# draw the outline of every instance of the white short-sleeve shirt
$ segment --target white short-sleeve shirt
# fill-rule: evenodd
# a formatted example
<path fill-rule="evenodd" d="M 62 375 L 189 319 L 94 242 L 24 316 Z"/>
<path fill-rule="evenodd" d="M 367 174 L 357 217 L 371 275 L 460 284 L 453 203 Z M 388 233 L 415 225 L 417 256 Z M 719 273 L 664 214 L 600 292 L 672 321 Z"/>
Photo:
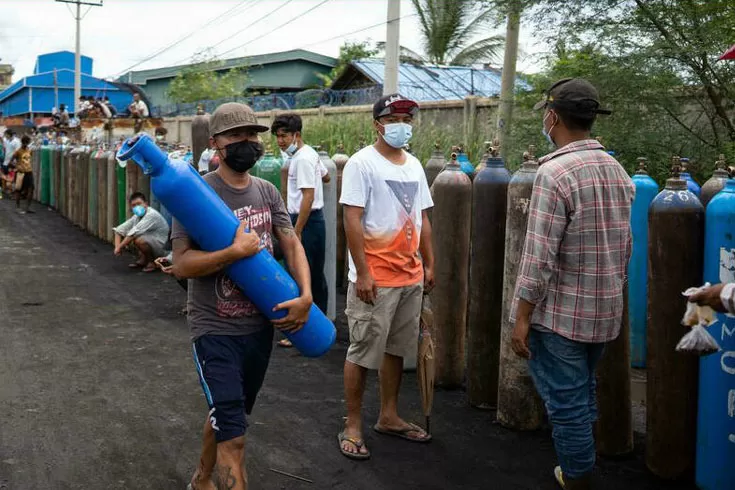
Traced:
<path fill-rule="evenodd" d="M 311 147 L 307 145 L 303 145 L 289 160 L 287 198 L 287 211 L 291 214 L 298 214 L 303 198 L 302 189 L 314 189 L 314 199 L 312 205 L 312 210 L 318 210 L 323 208 L 324 204 L 323 196 L 322 175 L 321 169 L 323 166 L 320 161 L 318 153 Z"/>
<path fill-rule="evenodd" d="M 373 146 L 367 146 L 351 157 L 343 170 L 341 204 L 364 208 L 363 220 L 364 245 L 368 267 L 378 287 L 398 287 L 416 284 L 423 280 L 423 266 L 419 256 L 419 250 L 423 211 L 434 206 L 422 164 L 414 157 L 406 152 L 406 162 L 401 165 L 394 164 L 381 155 Z M 350 254 L 349 280 L 354 283 L 357 279 L 356 268 Z"/>

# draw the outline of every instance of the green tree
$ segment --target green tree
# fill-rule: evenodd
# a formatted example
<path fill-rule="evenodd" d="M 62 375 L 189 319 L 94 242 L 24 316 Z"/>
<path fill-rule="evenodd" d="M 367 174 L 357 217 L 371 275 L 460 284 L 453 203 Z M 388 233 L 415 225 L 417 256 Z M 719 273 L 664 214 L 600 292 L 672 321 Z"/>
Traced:
<path fill-rule="evenodd" d="M 677 135 L 679 141 L 669 148 L 668 153 L 675 151 L 699 159 L 700 178 L 710 172 L 717 152 L 727 152 L 731 161 L 735 156 L 735 124 L 732 118 L 732 102 L 735 98 L 735 64 L 731 62 L 717 62 L 717 57 L 733 43 L 732 28 L 735 23 L 735 3 L 728 0 L 534 0 L 528 18 L 556 49 L 551 55 L 550 76 L 564 76 L 585 75 L 600 86 L 603 96 L 615 112 L 608 123 L 601 122 L 600 129 L 614 121 L 628 120 L 628 137 L 641 143 L 639 153 L 670 144 L 669 135 Z M 644 123 L 646 118 L 654 118 L 658 128 L 666 128 L 666 134 L 654 130 L 644 142 L 638 128 L 654 129 Z"/>
<path fill-rule="evenodd" d="M 240 67 L 223 70 L 224 62 L 204 54 L 196 57 L 193 63 L 182 69 L 172 81 L 167 92 L 169 99 L 176 103 L 188 103 L 206 100 L 213 100 L 239 96 L 243 94 L 248 77 L 246 67 Z"/>
<path fill-rule="evenodd" d="M 325 87 L 330 87 L 335 80 L 341 76 L 352 61 L 374 57 L 379 51 L 372 47 L 370 41 L 353 42 L 347 41 L 340 47 L 336 65 L 328 74 L 316 73 L 317 77 L 321 79 Z"/>
<path fill-rule="evenodd" d="M 422 34 L 424 55 L 419 59 L 433 64 L 465 66 L 480 62 L 498 61 L 504 47 L 504 36 L 490 36 L 472 43 L 468 43 L 476 34 L 499 20 L 496 8 L 484 6 L 476 0 L 411 0 L 418 15 Z M 402 47 L 402 55 L 415 58 L 414 54 Z"/>

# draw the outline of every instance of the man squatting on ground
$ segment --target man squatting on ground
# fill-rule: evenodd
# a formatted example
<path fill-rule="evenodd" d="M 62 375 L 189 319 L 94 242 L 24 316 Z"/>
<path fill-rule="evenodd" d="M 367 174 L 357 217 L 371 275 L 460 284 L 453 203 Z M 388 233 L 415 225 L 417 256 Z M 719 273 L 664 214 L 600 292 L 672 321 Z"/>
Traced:
<path fill-rule="evenodd" d="M 126 221 L 113 229 L 115 233 L 114 242 L 114 254 L 119 257 L 125 248 L 131 244 L 137 249 L 139 257 L 137 261 L 129 264 L 130 269 L 142 267 L 144 272 L 151 272 L 157 269 L 154 260 L 167 255 L 166 246 L 169 235 L 169 225 L 159 212 L 150 207 L 144 194 L 140 192 L 136 192 L 130 195 L 129 202 L 133 216 Z"/>
<path fill-rule="evenodd" d="M 189 486 L 193 489 L 229 489 L 242 490 L 247 488 L 247 474 L 244 468 L 245 450 L 246 414 L 250 414 L 267 369 L 273 342 L 273 326 L 225 274 L 224 268 L 242 258 L 252 256 L 265 247 L 272 253 L 274 233 L 279 242 L 289 268 L 301 292 L 299 297 L 276 306 L 274 310 L 287 310 L 287 316 L 272 323 L 281 330 L 296 332 L 307 322 L 312 300 L 309 266 L 302 246 L 294 230 L 279 191 L 269 182 L 249 175 L 249 171 L 264 152 L 257 133 L 268 131 L 267 127 L 259 125 L 252 109 L 244 104 L 226 103 L 216 109 L 210 118 L 210 146 L 216 149 L 223 163 L 217 170 L 204 176 L 205 180 L 242 221 L 231 246 L 216 252 L 204 252 L 189 238 L 185 228 L 175 219 L 172 234 L 174 275 L 188 279 L 188 315 L 194 360 L 209 409 L 204 426 L 201 458 Z"/>
<path fill-rule="evenodd" d="M 374 431 L 416 442 L 428 442 L 431 437 L 423 429 L 400 418 L 397 412 L 397 401 L 403 370 L 403 358 L 416 350 L 423 290 L 429 291 L 434 285 L 434 260 L 431 238 L 431 227 L 426 211 L 434 205 L 423 169 L 419 161 L 403 149 L 410 139 L 412 118 L 418 113 L 418 104 L 396 93 L 379 99 L 373 106 L 373 125 L 377 135 L 376 143 L 361 150 L 350 158 L 344 169 L 340 203 L 344 205 L 344 219 L 349 251 L 349 281 L 346 311 L 350 335 L 350 342 L 344 367 L 344 377 L 347 417 L 343 432 L 338 435 L 340 452 L 347 458 L 364 460 L 370 457 L 370 452 L 364 443 L 361 413 L 367 369 L 379 369 L 381 409 Z"/>

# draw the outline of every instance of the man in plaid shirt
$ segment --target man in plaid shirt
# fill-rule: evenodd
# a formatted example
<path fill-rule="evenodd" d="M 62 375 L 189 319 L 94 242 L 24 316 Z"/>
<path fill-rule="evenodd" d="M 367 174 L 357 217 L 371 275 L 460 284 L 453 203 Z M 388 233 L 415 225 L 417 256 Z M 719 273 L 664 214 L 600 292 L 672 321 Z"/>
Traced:
<path fill-rule="evenodd" d="M 540 159 L 529 210 L 528 228 L 511 312 L 515 325 L 512 337 L 513 348 L 516 354 L 529 360 L 529 368 L 538 391 L 544 401 L 553 430 L 552 434 L 560 464 L 554 471 L 558 483 L 565 489 L 588 489 L 595 460 L 595 447 L 592 430 L 597 415 L 595 395 L 595 367 L 602 354 L 605 343 L 614 340 L 620 332 L 626 271 L 631 252 L 630 213 L 635 191 L 631 180 L 621 165 L 607 153 L 599 142 L 590 138 L 590 132 L 597 115 L 611 113 L 600 108 L 597 90 L 587 81 L 580 79 L 564 79 L 554 84 L 534 109 L 544 109 L 543 133 L 557 150 Z"/>

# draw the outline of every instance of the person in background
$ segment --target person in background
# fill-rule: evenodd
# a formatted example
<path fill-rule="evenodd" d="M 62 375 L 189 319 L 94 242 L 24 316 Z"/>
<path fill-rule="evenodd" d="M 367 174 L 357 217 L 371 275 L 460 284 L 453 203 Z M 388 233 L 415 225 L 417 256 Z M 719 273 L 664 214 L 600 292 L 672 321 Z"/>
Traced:
<path fill-rule="evenodd" d="M 17 135 L 13 130 L 7 129 L 4 134 L 4 138 L 3 142 L 5 150 L 5 156 L 2 165 L 2 191 L 0 194 L 1 197 L 3 192 L 11 193 L 12 191 L 13 182 L 11 178 L 10 163 L 15 153 L 21 146 L 21 142 Z"/>
<path fill-rule="evenodd" d="M 111 118 L 117 116 L 117 110 L 113 104 L 110 101 L 108 96 L 104 96 L 103 98 L 103 102 L 107 107 L 111 114 Z"/>
<path fill-rule="evenodd" d="M 111 119 L 112 115 L 108 105 L 104 103 L 104 102 L 101 98 L 97 98 L 94 103 L 95 107 L 102 117 L 106 119 Z"/>
<path fill-rule="evenodd" d="M 200 249 L 180 223 L 175 220 L 172 234 L 174 275 L 188 279 L 188 321 L 191 332 L 193 354 L 199 378 L 207 399 L 208 413 L 205 419 L 201 456 L 189 486 L 194 490 L 215 488 L 241 490 L 247 487 L 247 473 L 245 469 L 245 437 L 249 417 L 266 374 L 273 343 L 273 326 L 292 333 L 301 329 L 308 319 L 312 301 L 308 263 L 303 248 L 294 231 L 279 192 L 273 184 L 250 175 L 249 171 L 264 152 L 257 135 L 269 129 L 259 124 L 250 106 L 237 103 L 227 103 L 219 106 L 210 117 L 210 144 L 221 157 L 222 163 L 216 172 L 211 172 L 202 177 L 224 201 L 241 223 L 229 247 L 215 252 L 207 252 Z M 224 272 L 227 267 L 238 260 L 255 255 L 264 248 L 272 252 L 273 236 L 278 239 L 301 295 L 274 308 L 287 312 L 286 317 L 270 322 L 242 292 Z"/>
<path fill-rule="evenodd" d="M 198 164 L 197 168 L 200 175 L 204 175 L 209 172 L 210 162 L 215 153 L 215 149 L 207 148 L 201 154 Z"/>
<path fill-rule="evenodd" d="M 31 140 L 30 136 L 24 135 L 21 139 L 21 146 L 11 158 L 11 165 L 15 165 L 15 185 L 16 207 L 21 214 L 30 213 L 34 213 L 30 208 L 33 196 L 34 184 L 34 179 L 31 161 L 32 153 L 29 147 Z M 26 199 L 26 205 L 24 210 L 20 211 L 20 204 L 21 198 Z"/>
<path fill-rule="evenodd" d="M 60 104 L 59 109 L 58 117 L 58 121 L 57 125 L 60 127 L 68 127 L 70 119 L 69 113 L 65 104 Z"/>
<path fill-rule="evenodd" d="M 88 117 L 89 113 L 92 108 L 92 103 L 88 100 L 87 96 L 83 95 L 79 97 L 79 110 L 76 116 L 79 119 Z"/>
<path fill-rule="evenodd" d="M 377 423 L 372 427 L 376 432 L 420 443 L 427 443 L 432 438 L 424 429 L 398 416 L 397 403 L 403 370 L 403 358 L 417 352 L 420 315 L 424 290 L 428 292 L 434 287 L 434 258 L 431 235 L 431 226 L 427 212 L 434 205 L 421 162 L 403 150 L 413 133 L 411 124 L 419 109 L 418 104 L 398 94 L 381 97 L 373 106 L 373 126 L 378 136 L 376 142 L 353 155 L 344 168 L 340 203 L 344 205 L 344 222 L 349 251 L 349 283 L 346 304 L 350 341 L 344 366 L 344 381 L 347 416 L 344 429 L 338 436 L 340 452 L 348 458 L 362 460 L 370 458 L 370 452 L 364 443 L 361 410 L 368 370 L 379 370 L 381 408 Z"/>
<path fill-rule="evenodd" d="M 323 312 L 327 312 L 328 288 L 324 272 L 326 235 L 326 229 L 323 211 L 324 201 L 320 168 L 324 168 L 316 151 L 302 140 L 302 121 L 299 115 L 287 113 L 276 116 L 271 126 L 271 132 L 276 138 L 279 148 L 288 155 L 289 161 L 287 191 L 287 208 L 296 233 L 304 246 L 311 274 L 311 284 L 314 302 Z M 283 347 L 292 347 L 289 339 L 283 339 L 278 344 Z"/>
<path fill-rule="evenodd" d="M 511 312 L 511 320 L 515 324 L 511 339 L 514 353 L 528 360 L 530 373 L 547 410 L 559 464 L 553 472 L 560 487 L 571 490 L 589 490 L 596 453 L 592 427 L 597 418 L 595 369 L 606 343 L 615 340 L 620 332 L 627 268 L 632 248 L 630 217 L 635 189 L 626 171 L 590 134 L 597 115 L 611 112 L 600 108 L 598 91 L 588 81 L 577 78 L 567 78 L 554 83 L 534 109 L 544 109 L 542 132 L 556 150 L 540 159 L 529 208 L 527 231 Z"/>
<path fill-rule="evenodd" d="M 145 102 L 141 99 L 140 94 L 136 92 L 133 95 L 133 100 L 129 107 L 130 114 L 134 118 L 145 118 L 149 117 L 149 110 Z"/>
<path fill-rule="evenodd" d="M 137 261 L 129 264 L 130 268 L 143 268 L 143 272 L 151 272 L 156 270 L 155 259 L 166 256 L 166 246 L 169 235 L 169 225 L 159 212 L 149 206 L 145 195 L 140 192 L 134 192 L 128 200 L 132 210 L 133 216 L 122 224 L 112 229 L 115 233 L 114 254 L 119 257 L 125 248 L 131 244 L 136 247 L 139 257 Z"/>
<path fill-rule="evenodd" d="M 134 130 L 136 133 L 141 131 L 143 127 L 143 119 L 144 119 L 149 117 L 149 110 L 145 102 L 141 99 L 140 94 L 136 92 L 133 95 L 133 101 L 128 107 L 129 112 L 131 117 L 135 119 Z"/>

